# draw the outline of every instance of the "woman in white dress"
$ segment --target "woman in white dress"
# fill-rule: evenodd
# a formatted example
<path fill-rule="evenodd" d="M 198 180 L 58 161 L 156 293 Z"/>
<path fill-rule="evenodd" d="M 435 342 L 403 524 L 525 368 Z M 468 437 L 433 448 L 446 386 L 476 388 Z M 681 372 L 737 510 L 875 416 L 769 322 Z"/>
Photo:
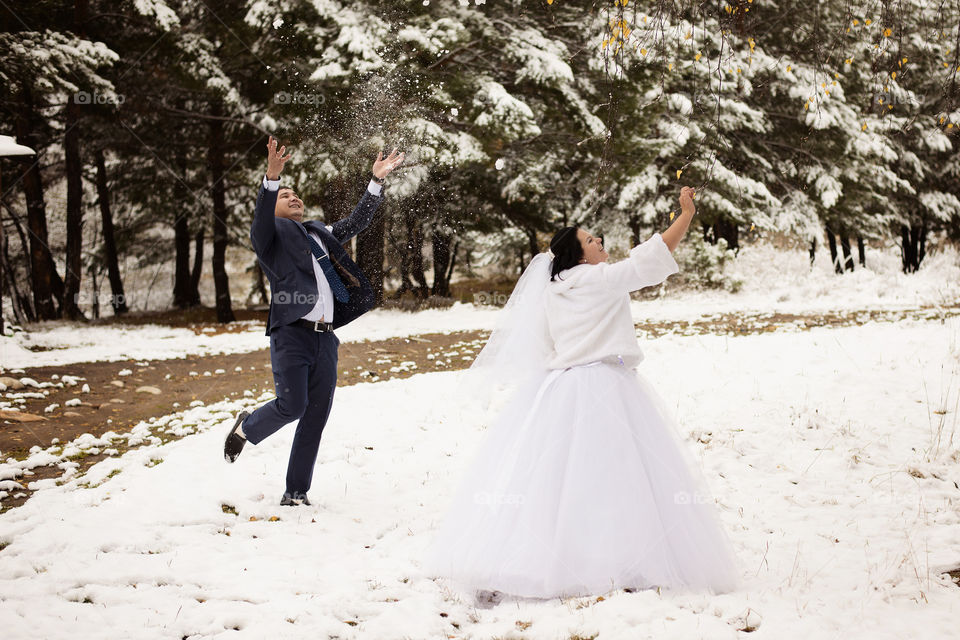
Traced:
<path fill-rule="evenodd" d="M 476 373 L 487 373 L 491 382 L 512 384 L 517 389 L 492 426 L 465 475 L 424 563 L 426 574 L 448 580 L 453 587 L 469 592 L 498 592 L 523 597 L 550 598 L 603 593 L 614 589 L 685 588 L 727 592 L 737 587 L 739 570 L 700 472 L 654 390 L 633 368 L 643 359 L 629 308 L 629 292 L 660 283 L 679 269 L 671 254 L 685 234 L 695 211 L 692 187 L 683 187 L 680 197 L 682 213 L 666 231 L 631 249 L 628 259 L 609 265 L 602 241 L 582 229 L 567 227 L 553 237 L 550 253 L 537 256 L 521 277 L 503 313 L 505 317 L 469 371 L 472 388 L 477 389 Z"/>

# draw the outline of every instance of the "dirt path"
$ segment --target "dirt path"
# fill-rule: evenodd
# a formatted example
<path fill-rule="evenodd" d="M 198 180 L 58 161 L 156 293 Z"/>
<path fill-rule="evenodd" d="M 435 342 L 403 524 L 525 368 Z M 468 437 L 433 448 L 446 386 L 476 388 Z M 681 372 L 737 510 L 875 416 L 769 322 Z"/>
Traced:
<path fill-rule="evenodd" d="M 18 406 L 20 412 L 0 412 L 0 450 L 3 458 L 26 459 L 32 447 L 48 448 L 55 439 L 63 444 L 87 432 L 98 437 L 109 431 L 125 433 L 140 421 L 185 409 L 193 402 L 213 403 L 251 391 L 256 395 L 274 390 L 268 349 L 242 354 L 189 357 L 171 360 L 82 363 L 26 369 L 23 373 L 1 375 L 35 380 L 42 388 L 10 389 L 3 395 Z M 426 334 L 385 340 L 342 344 L 339 351 L 338 387 L 404 377 L 419 373 L 461 369 L 469 365 L 490 334 L 483 331 Z M 800 331 L 815 327 L 857 326 L 872 321 L 894 322 L 905 319 L 936 320 L 960 314 L 960 306 L 937 308 L 800 315 L 770 314 L 719 314 L 690 321 L 639 323 L 636 329 L 649 339 L 668 334 L 746 335 L 774 331 Z M 0 512 L 26 502 L 31 492 L 23 488 L 0 500 Z M 63 472 L 56 466 L 34 468 L 23 483 L 59 475 Z M 74 460 L 80 464 L 79 474 L 104 457 L 103 453 Z M 198 325 L 194 329 L 201 332 L 206 327 Z"/>

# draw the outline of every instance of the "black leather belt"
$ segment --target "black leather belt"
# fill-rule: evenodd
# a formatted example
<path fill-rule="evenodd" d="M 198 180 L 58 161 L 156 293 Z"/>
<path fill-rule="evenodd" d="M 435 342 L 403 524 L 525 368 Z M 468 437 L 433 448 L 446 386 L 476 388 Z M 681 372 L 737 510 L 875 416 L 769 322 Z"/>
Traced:
<path fill-rule="evenodd" d="M 298 326 L 298 327 L 310 329 L 316 332 L 333 332 L 333 327 L 332 323 L 317 321 L 311 321 L 304 319 L 300 319 L 291 323 L 291 326 Z"/>

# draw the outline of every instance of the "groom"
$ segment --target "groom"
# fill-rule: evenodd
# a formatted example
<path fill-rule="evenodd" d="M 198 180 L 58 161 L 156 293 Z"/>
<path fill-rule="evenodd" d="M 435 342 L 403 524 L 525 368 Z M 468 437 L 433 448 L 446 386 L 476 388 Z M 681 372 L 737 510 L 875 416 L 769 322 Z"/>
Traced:
<path fill-rule="evenodd" d="M 349 217 L 326 226 L 315 221 L 303 222 L 304 205 L 291 188 L 280 186 L 279 176 L 292 154 L 284 155 L 285 145 L 277 151 L 277 140 L 268 138 L 268 167 L 258 194 L 251 232 L 253 247 L 270 284 L 271 296 L 267 325 L 276 398 L 251 413 L 241 411 L 224 442 L 224 459 L 234 463 L 247 441 L 255 445 L 287 424 L 298 420 L 288 463 L 285 492 L 280 505 L 310 504 L 307 498 L 322 432 L 331 408 L 336 382 L 339 339 L 332 332 L 374 307 L 375 296 L 368 281 L 340 245 L 367 228 L 382 200 L 383 179 L 405 159 L 395 148 L 386 159 L 380 152 L 372 168 L 373 176 L 367 189 Z"/>

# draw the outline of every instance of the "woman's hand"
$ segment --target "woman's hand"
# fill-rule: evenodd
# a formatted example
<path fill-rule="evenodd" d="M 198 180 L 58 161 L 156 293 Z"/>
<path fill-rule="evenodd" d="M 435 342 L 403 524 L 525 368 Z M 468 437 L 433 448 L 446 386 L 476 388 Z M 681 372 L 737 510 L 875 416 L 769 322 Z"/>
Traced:
<path fill-rule="evenodd" d="M 681 188 L 679 200 L 683 212 L 688 212 L 695 213 L 695 206 L 693 200 L 695 189 L 689 186 L 685 186 Z"/>
<path fill-rule="evenodd" d="M 268 166 L 266 176 L 268 180 L 278 180 L 286 162 L 291 158 L 292 153 L 285 156 L 283 155 L 286 149 L 284 145 L 277 152 L 277 140 L 271 136 L 269 137 L 267 146 L 268 152 Z"/>

